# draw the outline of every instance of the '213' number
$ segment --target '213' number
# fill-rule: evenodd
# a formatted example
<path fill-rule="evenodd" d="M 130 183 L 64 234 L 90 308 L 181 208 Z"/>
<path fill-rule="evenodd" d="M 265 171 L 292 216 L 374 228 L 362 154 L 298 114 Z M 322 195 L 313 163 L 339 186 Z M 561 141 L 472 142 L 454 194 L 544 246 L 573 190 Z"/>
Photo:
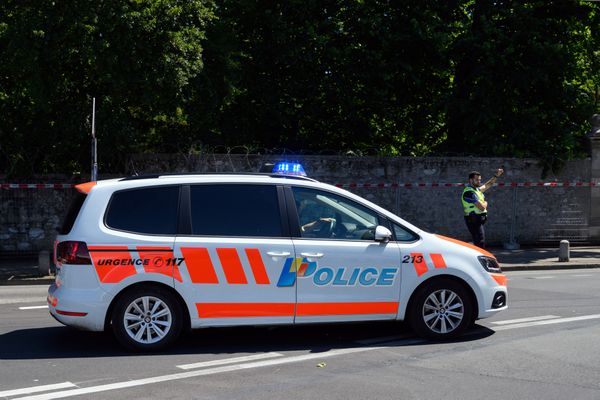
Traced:
<path fill-rule="evenodd" d="M 417 256 L 405 255 L 403 258 L 402 263 L 422 263 L 423 261 L 423 256 L 419 255 Z"/>

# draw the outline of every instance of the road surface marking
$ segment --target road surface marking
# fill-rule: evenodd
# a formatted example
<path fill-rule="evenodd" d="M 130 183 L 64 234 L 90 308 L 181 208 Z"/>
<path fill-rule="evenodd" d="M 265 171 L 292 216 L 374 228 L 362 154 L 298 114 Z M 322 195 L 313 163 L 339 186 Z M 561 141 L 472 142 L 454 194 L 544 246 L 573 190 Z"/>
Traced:
<path fill-rule="evenodd" d="M 596 319 L 600 319 L 600 314 L 594 314 L 592 315 L 587 315 L 581 316 L 556 319 L 542 321 L 521 323 L 515 324 L 496 327 L 492 328 L 496 331 L 528 327 L 545 325 L 562 323 L 578 321 Z"/>
<path fill-rule="evenodd" d="M 23 310 L 38 309 L 46 309 L 49 307 L 46 305 L 42 305 L 44 306 L 35 306 L 19 307 L 19 310 Z"/>
<path fill-rule="evenodd" d="M 581 274 L 577 275 L 571 275 L 574 277 L 589 277 L 594 275 L 591 274 Z"/>
<path fill-rule="evenodd" d="M 248 356 L 231 358 L 211 361 L 194 363 L 190 364 L 179 365 L 176 367 L 184 370 L 201 368 L 222 365 L 238 363 L 249 361 L 253 361 L 261 359 L 280 357 L 284 355 L 279 353 L 273 352 L 269 352 L 271 353 L 260 354 Z"/>
<path fill-rule="evenodd" d="M 47 299 L 44 297 L 23 297 L 21 298 L 0 299 L 0 305 L 7 304 L 28 303 L 35 303 L 35 302 L 39 303 L 44 301 Z"/>
<path fill-rule="evenodd" d="M 550 315 L 547 315 L 543 316 L 534 317 L 515 319 L 511 320 L 497 321 L 492 322 L 492 324 L 501 325 L 513 324 L 520 323 L 538 321 L 552 319 L 556 318 L 560 318 L 560 316 Z"/>
<path fill-rule="evenodd" d="M 554 276 L 540 276 L 538 277 L 532 277 L 527 279 L 552 279 L 556 277 Z"/>
<path fill-rule="evenodd" d="M 67 381 L 62 383 L 45 385 L 19 389 L 11 390 L 4 391 L 0 392 L 0 397 L 7 397 L 21 395 L 26 394 L 37 393 L 47 391 L 72 387 L 78 387 L 72 383 Z"/>
<path fill-rule="evenodd" d="M 32 396 L 23 397 L 18 399 L 25 400 L 45 400 L 69 397 L 73 396 L 141 386 L 151 384 L 188 378 L 241 370 L 293 363 L 316 359 L 320 360 L 324 358 L 381 349 L 385 347 L 363 347 L 359 348 L 349 348 L 289 357 L 278 359 L 252 362 L 243 364 L 239 364 L 179 373 L 148 378 L 127 381 L 76 389 L 62 391 Z"/>

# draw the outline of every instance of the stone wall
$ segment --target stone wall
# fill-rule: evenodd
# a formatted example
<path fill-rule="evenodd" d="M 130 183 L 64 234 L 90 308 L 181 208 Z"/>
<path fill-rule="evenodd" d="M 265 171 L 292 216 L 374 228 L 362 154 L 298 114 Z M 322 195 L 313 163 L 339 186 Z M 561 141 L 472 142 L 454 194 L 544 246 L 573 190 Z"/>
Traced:
<path fill-rule="evenodd" d="M 466 240 L 470 239 L 463 220 L 460 199 L 462 187 L 430 186 L 433 183 L 460 183 L 466 181 L 469 170 L 481 171 L 483 180 L 487 180 L 498 167 L 503 166 L 506 172 L 498 182 L 540 182 L 542 169 L 535 160 L 525 159 L 431 157 L 424 158 L 398 157 L 287 156 L 235 155 L 199 154 L 186 156 L 178 155 L 134 155 L 130 163 L 131 169 L 125 175 L 133 174 L 178 172 L 256 172 L 264 162 L 298 161 L 303 163 L 309 176 L 327 183 L 338 184 L 392 211 L 408 221 L 426 230 Z M 486 231 L 489 243 L 498 245 L 513 238 L 521 244 L 553 244 L 562 239 L 568 239 L 574 242 L 588 242 L 597 240 L 590 237 L 589 228 L 591 188 L 587 187 L 507 187 L 495 187 L 486 193 L 490 213 Z M 5 189 L 0 191 L 0 249 L 3 253 L 35 251 L 51 247 L 56 230 L 68 206 L 72 195 L 71 189 Z M 543 182 L 591 182 L 590 159 L 569 161 L 559 175 L 546 177 Z M 391 185 L 413 183 L 413 187 Z M 363 184 L 372 184 L 367 189 Z M 429 184 L 419 187 L 419 183 Z"/>

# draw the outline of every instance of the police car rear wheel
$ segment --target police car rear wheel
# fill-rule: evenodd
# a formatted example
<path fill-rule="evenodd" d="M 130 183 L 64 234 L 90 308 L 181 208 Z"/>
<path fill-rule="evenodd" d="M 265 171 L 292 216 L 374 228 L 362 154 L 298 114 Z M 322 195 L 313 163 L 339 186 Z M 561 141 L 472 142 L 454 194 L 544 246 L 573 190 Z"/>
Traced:
<path fill-rule="evenodd" d="M 424 286 L 416 295 L 411 312 L 410 324 L 415 332 L 423 337 L 435 340 L 451 339 L 464 331 L 470 324 L 473 306 L 470 296 L 463 286 L 453 281 L 444 279 L 434 281 Z"/>
<path fill-rule="evenodd" d="M 112 321 L 113 330 L 118 341 L 123 345 L 129 348 L 139 350 L 151 350 L 163 348 L 173 342 L 180 335 L 182 324 L 182 314 L 178 303 L 171 294 L 158 288 L 147 287 L 149 288 L 139 288 L 125 294 L 117 303 L 114 310 Z"/>

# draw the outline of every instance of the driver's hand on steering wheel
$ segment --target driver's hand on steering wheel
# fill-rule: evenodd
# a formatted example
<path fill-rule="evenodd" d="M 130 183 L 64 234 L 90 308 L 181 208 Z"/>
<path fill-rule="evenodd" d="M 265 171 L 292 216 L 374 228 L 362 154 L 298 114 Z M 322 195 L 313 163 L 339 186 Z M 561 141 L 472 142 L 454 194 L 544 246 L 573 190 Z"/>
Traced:
<path fill-rule="evenodd" d="M 304 232 L 313 232 L 321 230 L 324 226 L 328 226 L 330 224 L 334 221 L 335 221 L 335 218 L 328 217 L 324 217 L 301 226 L 301 231 Z"/>

